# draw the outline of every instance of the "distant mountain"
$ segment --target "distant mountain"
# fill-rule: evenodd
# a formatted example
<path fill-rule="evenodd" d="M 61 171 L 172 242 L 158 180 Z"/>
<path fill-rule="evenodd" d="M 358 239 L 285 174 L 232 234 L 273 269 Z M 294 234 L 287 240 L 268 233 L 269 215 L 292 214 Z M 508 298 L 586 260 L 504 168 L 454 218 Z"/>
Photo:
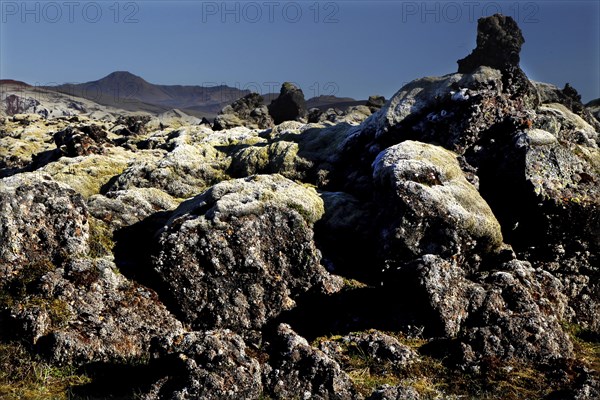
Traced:
<path fill-rule="evenodd" d="M 322 95 L 323 96 L 314 97 L 310 99 L 306 102 L 307 109 L 314 108 L 318 108 L 324 111 L 330 108 L 336 108 L 340 109 L 344 111 L 349 107 L 359 105 L 365 105 L 367 100 L 357 100 L 352 98 L 346 97 L 338 97 L 334 96 Z"/>
<path fill-rule="evenodd" d="M 99 104 L 90 100 L 52 90 L 48 90 L 37 86 L 32 86 L 20 81 L 10 80 L 0 80 L 0 116 L 11 116 L 15 114 L 28 113 L 38 114 L 46 118 L 61 117 L 79 115 L 92 115 L 96 118 L 100 119 L 107 117 L 128 114 L 131 112 L 121 109 Z"/>
<path fill-rule="evenodd" d="M 190 115 L 211 118 L 217 115 L 223 107 L 248 94 L 249 90 L 242 90 L 224 85 L 208 87 L 202 86 L 160 85 L 150 83 L 142 78 L 129 72 L 123 71 L 116 71 L 99 80 L 77 84 L 65 84 L 43 88 L 90 100 L 103 105 L 130 111 L 142 111 L 159 114 L 172 109 L 178 109 Z M 344 110 L 352 105 L 365 104 L 365 101 L 360 101 L 350 98 L 341 98 L 333 96 L 319 96 L 307 100 L 307 108 L 315 107 L 325 110 L 329 108 L 338 108 Z M 268 104 L 280 94 L 268 93 L 263 95 L 264 103 Z"/>
<path fill-rule="evenodd" d="M 116 71 L 99 80 L 78 84 L 65 84 L 45 88 L 88 99 L 104 105 L 132 111 L 145 111 L 157 114 L 173 109 L 179 109 L 191 115 L 213 117 L 225 106 L 250 92 L 246 90 L 242 90 L 222 85 L 213 87 L 170 85 L 156 85 L 148 82 L 142 78 L 126 71 Z"/>

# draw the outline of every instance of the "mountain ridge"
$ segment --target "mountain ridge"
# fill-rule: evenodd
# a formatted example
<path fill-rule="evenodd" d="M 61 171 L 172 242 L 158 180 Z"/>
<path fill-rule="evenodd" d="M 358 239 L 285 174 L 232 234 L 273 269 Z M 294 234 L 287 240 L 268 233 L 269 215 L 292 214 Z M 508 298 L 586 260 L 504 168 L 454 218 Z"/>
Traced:
<path fill-rule="evenodd" d="M 157 114 L 173 109 L 179 109 L 188 114 L 200 117 L 214 118 L 222 108 L 250 93 L 250 91 L 224 85 L 212 86 L 186 85 L 166 85 L 150 83 L 140 76 L 128 71 L 115 71 L 99 79 L 83 83 L 66 83 L 54 86 L 45 86 L 44 89 L 51 90 L 91 100 L 103 105 L 120 108 L 130 111 L 144 111 Z M 326 108 L 338 106 L 342 108 L 362 102 L 348 97 L 341 98 L 334 96 L 319 96 L 307 100 L 307 104 L 315 107 Z M 266 104 L 277 97 L 276 93 L 262 94 Z"/>

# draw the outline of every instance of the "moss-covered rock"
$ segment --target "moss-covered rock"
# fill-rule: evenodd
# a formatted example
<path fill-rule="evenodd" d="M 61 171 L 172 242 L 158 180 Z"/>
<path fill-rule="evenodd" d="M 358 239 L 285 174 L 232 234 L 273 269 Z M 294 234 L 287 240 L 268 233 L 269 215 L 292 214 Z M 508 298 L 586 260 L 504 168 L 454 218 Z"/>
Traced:
<path fill-rule="evenodd" d="M 437 254 L 446 257 L 479 258 L 488 253 L 497 251 L 503 242 L 500 225 L 489 207 L 476 189 L 466 179 L 454 154 L 440 147 L 412 141 L 407 141 L 383 151 L 373 163 L 373 178 L 377 187 L 380 204 L 387 210 L 380 216 L 383 226 L 381 230 L 384 259 L 399 261 L 426 254 Z"/>

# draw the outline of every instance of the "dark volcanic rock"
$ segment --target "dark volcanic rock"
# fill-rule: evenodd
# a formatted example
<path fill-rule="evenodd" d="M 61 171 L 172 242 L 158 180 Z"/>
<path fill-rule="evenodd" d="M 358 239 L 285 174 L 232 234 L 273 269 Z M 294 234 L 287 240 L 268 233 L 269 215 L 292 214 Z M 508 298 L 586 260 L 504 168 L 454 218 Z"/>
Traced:
<path fill-rule="evenodd" d="M 88 214 L 82 197 L 66 185 L 53 181 L 49 176 L 35 173 L 26 173 L 0 180 L 0 251 L 0 282 L 4 283 L 22 273 L 27 273 L 23 268 L 51 265 L 68 257 L 85 254 L 88 250 Z"/>
<path fill-rule="evenodd" d="M 154 266 L 172 295 L 183 318 L 196 329 L 229 328 L 239 332 L 258 329 L 282 311 L 291 309 L 295 304 L 294 299 L 310 290 L 325 292 L 337 290 L 340 282 L 334 279 L 319 265 L 320 255 L 314 244 L 311 226 L 323 213 L 322 202 L 314 190 L 309 190 L 278 175 L 253 177 L 220 183 L 201 195 L 182 204 L 159 235 L 159 250 Z"/>
<path fill-rule="evenodd" d="M 54 140 L 58 150 L 63 156 L 72 157 L 83 156 L 93 154 L 103 154 L 102 144 L 107 141 L 107 132 L 96 125 L 85 125 L 87 126 L 73 127 L 69 126 L 64 130 L 54 134 Z"/>
<path fill-rule="evenodd" d="M 487 291 L 484 296 L 481 289 L 476 289 L 480 294 L 471 298 L 473 309 L 459 337 L 465 362 L 472 363 L 478 360 L 494 358 L 509 360 L 513 358 L 543 363 L 562 358 L 571 358 L 573 354 L 573 346 L 568 336 L 562 329 L 561 322 L 566 317 L 567 299 L 561 292 L 563 289 L 560 281 L 547 272 L 534 270 L 528 263 L 515 260 L 503 265 L 500 271 L 493 272 L 489 277 L 482 281 L 483 286 Z"/>
<path fill-rule="evenodd" d="M 347 374 L 343 371 L 338 363 L 321 351 L 310 346 L 306 340 L 294 332 L 288 325 L 283 324 L 279 326 L 271 349 L 270 362 L 272 369 L 265 377 L 265 387 L 273 398 L 282 400 L 296 398 L 322 400 L 346 400 L 362 398 L 355 390 Z"/>
<path fill-rule="evenodd" d="M 372 330 L 367 332 L 355 333 L 345 336 L 335 342 L 327 341 L 321 343 L 320 348 L 323 351 L 329 356 L 341 363 L 344 356 L 341 346 L 337 346 L 338 341 L 354 353 L 365 357 L 369 357 L 382 364 L 387 363 L 397 370 L 401 370 L 415 361 L 418 357 L 416 353 L 408 347 L 402 344 L 395 338 L 381 332 Z"/>
<path fill-rule="evenodd" d="M 152 337 L 183 332 L 181 325 L 158 300 L 157 295 L 152 291 L 126 279 L 111 261 L 104 259 L 80 259 L 67 262 L 64 266 L 51 271 L 40 277 L 37 289 L 29 290 L 26 298 L 11 306 L 11 316 L 21 328 L 24 338 L 37 345 L 50 361 L 62 365 L 80 365 L 92 362 L 118 362 L 125 359 L 133 360 L 147 358 Z"/>
<path fill-rule="evenodd" d="M 372 95 L 374 96 L 369 96 L 366 106 L 369 108 L 372 113 L 376 112 L 384 106 L 386 101 L 384 96 Z"/>
<path fill-rule="evenodd" d="M 269 113 L 272 117 L 276 125 L 277 125 L 285 121 L 302 120 L 307 117 L 306 103 L 302 90 L 292 83 L 287 82 L 282 85 L 279 97 L 271 102 L 271 103 L 268 107 Z"/>
<path fill-rule="evenodd" d="M 397 386 L 383 385 L 383 386 L 374 391 L 372 395 L 367 400 L 419 400 L 422 398 L 419 394 L 414 388 L 410 387 Z"/>
<path fill-rule="evenodd" d="M 168 376 L 158 381 L 142 399 L 148 400 L 171 399 L 191 400 L 198 399 L 230 400 L 247 399 L 259 399 L 263 392 L 261 382 L 261 368 L 258 362 L 247 355 L 243 338 L 227 330 L 214 330 L 205 332 L 194 332 L 179 336 L 173 335 L 156 340 L 153 346 L 152 355 L 152 360 L 160 370 L 164 370 Z"/>
<path fill-rule="evenodd" d="M 273 126 L 273 121 L 269 114 L 267 107 L 263 103 L 263 97 L 257 93 L 251 93 L 227 106 L 223 109 L 215 119 L 213 127 L 214 130 L 221 130 L 228 129 L 239 126 L 244 126 L 253 129 L 265 129 Z"/>
<path fill-rule="evenodd" d="M 148 115 L 142 115 L 140 116 L 122 116 L 116 121 L 116 125 L 124 125 L 124 127 L 117 130 L 116 133 L 125 136 L 142 135 L 147 132 L 146 125 L 151 121 L 152 117 Z"/>
<path fill-rule="evenodd" d="M 525 42 L 520 29 L 512 17 L 498 14 L 488 17 L 480 18 L 478 22 L 477 39 L 477 46 L 470 55 L 465 58 L 458 61 L 458 73 L 471 73 L 481 66 L 487 66 L 504 71 L 519 66 L 521 46 Z"/>
<path fill-rule="evenodd" d="M 425 254 L 434 254 L 449 258 L 454 257 L 463 261 L 475 263 L 488 253 L 497 251 L 503 242 L 500 226 L 488 205 L 473 186 L 467 181 L 454 154 L 440 147 L 418 142 L 406 141 L 389 148 L 379 154 L 373 165 L 373 178 L 375 182 L 377 204 L 384 210 L 381 214 L 380 243 L 382 243 L 381 258 L 389 261 L 388 267 L 413 259 Z"/>

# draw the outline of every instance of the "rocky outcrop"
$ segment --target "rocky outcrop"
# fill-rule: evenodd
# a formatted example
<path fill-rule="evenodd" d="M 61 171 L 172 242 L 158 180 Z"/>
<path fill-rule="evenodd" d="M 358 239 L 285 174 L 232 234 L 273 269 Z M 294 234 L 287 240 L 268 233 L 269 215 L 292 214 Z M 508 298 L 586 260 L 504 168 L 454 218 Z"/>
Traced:
<path fill-rule="evenodd" d="M 77 128 L 69 127 L 62 131 L 57 132 L 54 136 L 54 140 L 57 148 L 62 156 L 74 157 L 92 154 L 103 154 L 102 144 L 107 141 L 107 132 L 96 125 L 85 125 Z"/>
<path fill-rule="evenodd" d="M 366 106 L 367 107 L 368 107 L 372 113 L 376 112 L 384 106 L 386 101 L 384 96 L 375 95 L 369 96 Z"/>
<path fill-rule="evenodd" d="M 274 399 L 286 399 L 295 398 L 329 400 L 346 400 L 362 398 L 355 390 L 347 374 L 341 370 L 339 364 L 322 352 L 310 346 L 306 340 L 294 332 L 288 325 L 282 324 L 278 328 L 270 360 L 271 370 L 265 378 L 265 386 Z"/>
<path fill-rule="evenodd" d="M 481 66 L 486 66 L 503 71 L 508 70 L 519 66 L 521 47 L 525 41 L 517 24 L 510 16 L 496 15 L 479 19 L 477 34 L 477 47 L 470 55 L 465 58 L 458 61 L 458 73 L 471 73 Z"/>
<path fill-rule="evenodd" d="M 158 339 L 154 344 L 152 350 L 152 361 L 158 364 L 160 369 L 165 371 L 169 374 L 154 384 L 149 392 L 141 398 L 148 400 L 172 398 L 183 399 L 228 399 L 233 400 L 242 399 L 260 399 L 263 392 L 261 381 L 261 367 L 259 363 L 247 354 L 245 344 L 242 338 L 234 333 L 227 330 L 212 330 L 204 332 L 194 332 L 181 335 L 172 335 Z"/>
<path fill-rule="evenodd" d="M 225 107 L 216 117 L 213 125 L 213 129 L 218 131 L 232 128 L 242 126 L 252 129 L 265 129 L 273 126 L 273 121 L 266 106 L 263 104 L 264 98 L 257 93 L 251 93 Z"/>
<path fill-rule="evenodd" d="M 86 254 L 88 250 L 88 214 L 82 197 L 68 186 L 55 182 L 47 175 L 32 173 L 26 173 L 0 180 L 0 249 L 0 278 L 2 283 L 6 285 L 13 279 L 18 279 L 20 274 L 28 274 L 28 269 L 42 269 L 51 268 L 53 262 L 59 262 L 69 257 Z"/>
<path fill-rule="evenodd" d="M 274 123 L 278 125 L 285 121 L 299 121 L 304 120 L 307 116 L 307 110 L 304 95 L 301 89 L 294 84 L 286 81 L 282 86 L 280 92 L 279 97 L 272 101 L 268 108 L 269 113 L 273 119 Z"/>
<path fill-rule="evenodd" d="M 332 292 L 339 289 L 340 282 L 332 278 L 319 264 L 320 256 L 314 245 L 311 226 L 323 213 L 322 202 L 315 192 L 298 185 L 279 175 L 253 177 L 220 183 L 201 195 L 184 203 L 178 208 L 162 231 L 158 233 L 158 252 L 154 264 L 155 269 L 173 297 L 182 318 L 196 329 L 228 328 L 243 333 L 248 330 L 258 330 L 281 312 L 293 308 L 298 296 L 309 291 Z"/>

